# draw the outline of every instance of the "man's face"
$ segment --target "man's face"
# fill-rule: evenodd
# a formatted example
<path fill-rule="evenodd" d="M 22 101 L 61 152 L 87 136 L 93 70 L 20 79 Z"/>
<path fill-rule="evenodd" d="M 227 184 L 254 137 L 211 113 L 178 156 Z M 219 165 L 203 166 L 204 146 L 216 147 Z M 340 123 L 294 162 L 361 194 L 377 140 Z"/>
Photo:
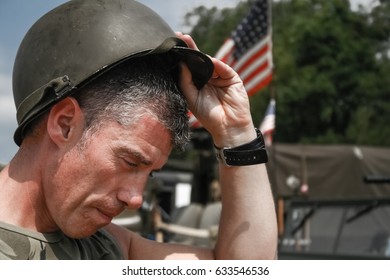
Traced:
<path fill-rule="evenodd" d="M 142 193 L 149 177 L 153 171 L 161 169 L 166 162 L 171 151 L 171 137 L 167 129 L 157 121 L 149 116 L 145 116 L 135 125 L 125 128 L 114 121 L 106 123 L 88 140 L 84 146 L 77 146 L 68 151 L 60 158 L 57 166 L 44 183 L 44 195 L 46 200 L 48 214 L 54 225 L 58 226 L 65 234 L 74 237 L 81 237 L 91 235 L 98 229 L 110 223 L 113 217 L 123 211 L 125 207 L 134 209 L 140 207 L 142 203 Z"/>

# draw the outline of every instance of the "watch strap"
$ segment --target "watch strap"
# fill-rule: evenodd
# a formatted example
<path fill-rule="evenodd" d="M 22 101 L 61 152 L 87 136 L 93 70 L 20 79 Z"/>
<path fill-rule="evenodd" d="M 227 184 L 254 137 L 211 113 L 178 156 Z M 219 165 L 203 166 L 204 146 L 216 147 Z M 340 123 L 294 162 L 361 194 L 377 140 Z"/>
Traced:
<path fill-rule="evenodd" d="M 253 141 L 233 148 L 229 147 L 220 148 L 215 146 L 214 145 L 217 159 L 224 164 L 228 166 L 241 166 L 259 164 L 268 162 L 268 157 L 264 142 L 263 137 L 259 129 L 256 128 L 257 137 Z"/>

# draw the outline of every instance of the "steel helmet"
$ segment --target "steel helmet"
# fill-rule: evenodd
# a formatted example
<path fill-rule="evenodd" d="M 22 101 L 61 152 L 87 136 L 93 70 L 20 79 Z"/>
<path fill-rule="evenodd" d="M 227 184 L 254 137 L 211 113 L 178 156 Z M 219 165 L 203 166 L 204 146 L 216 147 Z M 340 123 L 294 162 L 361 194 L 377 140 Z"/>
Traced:
<path fill-rule="evenodd" d="M 54 9 L 43 16 L 32 26 L 23 39 L 17 53 L 13 71 L 13 88 L 14 100 L 17 111 L 18 126 L 14 135 L 14 140 L 17 145 L 21 144 L 23 137 L 23 131 L 28 124 L 58 101 L 70 95 L 77 89 L 113 67 L 134 57 L 160 53 L 169 53 L 172 58 L 172 63 L 185 62 L 188 66 L 192 74 L 194 84 L 199 88 L 203 87 L 212 75 L 213 65 L 209 57 L 198 51 L 191 49 L 181 40 L 175 37 L 175 34 L 164 20 L 149 8 L 133 0 L 72 0 Z"/>

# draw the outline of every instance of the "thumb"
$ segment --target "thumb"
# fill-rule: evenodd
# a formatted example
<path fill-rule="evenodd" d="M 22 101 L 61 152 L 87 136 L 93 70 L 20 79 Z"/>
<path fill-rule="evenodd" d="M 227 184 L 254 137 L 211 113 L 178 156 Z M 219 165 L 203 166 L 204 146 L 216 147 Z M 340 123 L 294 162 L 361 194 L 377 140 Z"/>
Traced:
<path fill-rule="evenodd" d="M 192 80 L 192 76 L 191 72 L 185 63 L 181 63 L 180 66 L 181 70 L 179 86 L 188 103 L 190 110 L 192 110 L 196 101 L 198 94 L 198 90 L 194 84 Z"/>

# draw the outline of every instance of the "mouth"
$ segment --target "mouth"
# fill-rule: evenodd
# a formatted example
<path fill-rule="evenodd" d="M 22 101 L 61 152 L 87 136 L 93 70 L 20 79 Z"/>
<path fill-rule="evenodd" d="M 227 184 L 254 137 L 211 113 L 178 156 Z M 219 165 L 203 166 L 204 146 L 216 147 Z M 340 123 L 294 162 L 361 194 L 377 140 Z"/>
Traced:
<path fill-rule="evenodd" d="M 108 211 L 98 208 L 96 208 L 100 215 L 103 219 L 106 224 L 107 224 L 111 223 L 112 219 L 117 215 L 115 213 Z"/>

